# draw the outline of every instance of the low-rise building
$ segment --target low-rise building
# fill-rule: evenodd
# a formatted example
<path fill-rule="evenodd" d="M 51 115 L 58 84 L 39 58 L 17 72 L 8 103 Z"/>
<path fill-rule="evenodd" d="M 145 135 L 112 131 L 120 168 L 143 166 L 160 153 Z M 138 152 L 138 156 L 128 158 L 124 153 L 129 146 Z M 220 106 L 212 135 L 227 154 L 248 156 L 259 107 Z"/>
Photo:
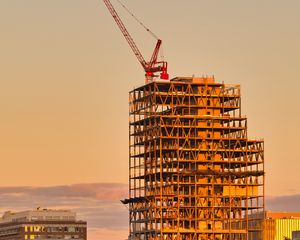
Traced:
<path fill-rule="evenodd" d="M 292 232 L 295 231 L 300 230 L 300 212 L 272 212 L 266 211 L 264 214 L 264 220 L 265 218 L 263 225 L 264 240 L 273 240 L 296 239 L 300 239 L 292 236 Z"/>
<path fill-rule="evenodd" d="M 0 240 L 41 240 L 45 239 L 49 240 L 68 239 L 87 240 L 87 222 L 78 220 L 76 218 L 76 213 L 69 210 L 60 210 L 42 209 L 38 208 L 34 210 L 13 213 L 15 212 L 5 212 L 2 218 L 0 218 Z"/>

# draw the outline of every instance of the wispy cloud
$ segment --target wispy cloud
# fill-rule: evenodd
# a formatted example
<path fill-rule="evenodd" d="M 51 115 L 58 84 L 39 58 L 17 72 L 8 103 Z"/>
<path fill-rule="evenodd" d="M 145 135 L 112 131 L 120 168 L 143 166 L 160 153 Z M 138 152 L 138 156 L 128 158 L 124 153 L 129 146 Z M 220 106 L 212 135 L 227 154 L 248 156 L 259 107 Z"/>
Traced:
<path fill-rule="evenodd" d="M 277 211 L 296 212 L 300 211 L 300 194 L 294 194 L 296 195 L 277 196 L 271 197 L 267 197 L 266 200 L 267 209 L 273 211 Z"/>
<path fill-rule="evenodd" d="M 51 195 L 53 197 L 74 197 L 93 198 L 101 200 L 118 200 L 123 197 L 127 195 L 128 189 L 126 184 L 112 183 L 91 183 L 87 184 L 80 184 L 68 185 L 45 187 L 0 187 L 0 194 L 25 194 L 33 196 L 47 196 Z"/>
<path fill-rule="evenodd" d="M 44 187 L 0 187 L 0 213 L 9 210 L 19 211 L 36 208 L 37 206 L 58 209 L 72 209 L 78 213 L 78 218 L 88 222 L 88 240 L 95 240 L 103 239 L 116 240 L 126 239 L 128 234 L 128 210 L 121 204 L 119 200 L 127 197 L 128 185 L 124 184 L 102 183 L 93 183 L 89 184 L 79 184 L 58 186 Z M 267 205 L 267 209 L 273 211 L 300 211 L 300 194 L 295 195 L 268 197 L 266 199 Z"/>
<path fill-rule="evenodd" d="M 88 222 L 88 239 L 91 240 L 108 239 L 112 240 L 123 239 L 127 238 L 128 220 L 128 211 L 125 206 L 123 206 L 119 200 L 127 197 L 128 186 L 125 184 L 93 183 L 91 184 L 80 184 L 60 186 L 42 187 L 0 187 L 0 214 L 8 210 L 19 211 L 41 207 L 59 209 L 72 209 L 78 213 L 78 218 Z"/>

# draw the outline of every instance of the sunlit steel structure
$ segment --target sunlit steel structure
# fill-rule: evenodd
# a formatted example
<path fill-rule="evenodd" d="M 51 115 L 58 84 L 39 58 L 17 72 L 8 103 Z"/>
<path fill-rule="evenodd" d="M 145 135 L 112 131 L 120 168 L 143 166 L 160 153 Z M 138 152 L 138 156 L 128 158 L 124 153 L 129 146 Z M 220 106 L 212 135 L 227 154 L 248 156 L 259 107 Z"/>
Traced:
<path fill-rule="evenodd" d="M 264 140 L 249 140 L 247 136 L 247 118 L 241 114 L 241 93 L 239 85 L 230 85 L 216 82 L 214 77 L 178 77 L 168 81 L 157 80 L 136 88 L 129 93 L 129 198 L 121 201 L 129 206 L 129 239 L 170 240 L 203 240 L 209 239 L 244 240 L 262 238 L 261 226 L 255 223 L 260 212 L 264 211 Z"/>

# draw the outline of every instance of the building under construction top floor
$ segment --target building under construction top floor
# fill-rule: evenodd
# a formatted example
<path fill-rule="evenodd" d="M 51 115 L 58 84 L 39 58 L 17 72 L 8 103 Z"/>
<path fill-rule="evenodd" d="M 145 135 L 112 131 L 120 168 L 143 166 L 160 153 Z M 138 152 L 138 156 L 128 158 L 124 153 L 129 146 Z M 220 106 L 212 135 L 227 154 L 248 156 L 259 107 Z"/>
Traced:
<path fill-rule="evenodd" d="M 178 77 L 168 81 L 154 81 L 137 88 L 129 93 L 129 136 L 130 140 L 129 153 L 129 198 L 122 201 L 129 206 L 129 239 L 199 240 L 206 239 L 219 239 L 242 240 L 262 238 L 260 225 L 254 224 L 257 220 L 255 216 L 261 216 L 260 212 L 264 211 L 264 140 L 248 140 L 247 135 L 247 118 L 241 115 L 241 94 L 239 85 L 230 85 L 215 82 L 213 77 L 192 78 L 188 77 Z"/>

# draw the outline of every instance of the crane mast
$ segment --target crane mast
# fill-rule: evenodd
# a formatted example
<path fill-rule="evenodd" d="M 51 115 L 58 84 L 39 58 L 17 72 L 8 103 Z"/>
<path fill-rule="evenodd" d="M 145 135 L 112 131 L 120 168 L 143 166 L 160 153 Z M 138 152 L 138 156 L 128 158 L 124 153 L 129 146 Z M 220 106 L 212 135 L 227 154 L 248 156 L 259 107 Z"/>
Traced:
<path fill-rule="evenodd" d="M 156 73 L 160 72 L 160 78 L 165 80 L 169 80 L 169 75 L 167 70 L 168 66 L 167 62 L 163 61 L 157 61 L 158 55 L 162 42 L 162 40 L 158 39 L 151 58 L 149 62 L 146 61 L 135 43 L 118 14 L 114 8 L 110 0 L 103 0 L 110 13 L 111 14 L 122 33 L 133 52 L 144 69 L 145 71 L 146 80 L 151 80 L 155 77 L 157 77 Z"/>

